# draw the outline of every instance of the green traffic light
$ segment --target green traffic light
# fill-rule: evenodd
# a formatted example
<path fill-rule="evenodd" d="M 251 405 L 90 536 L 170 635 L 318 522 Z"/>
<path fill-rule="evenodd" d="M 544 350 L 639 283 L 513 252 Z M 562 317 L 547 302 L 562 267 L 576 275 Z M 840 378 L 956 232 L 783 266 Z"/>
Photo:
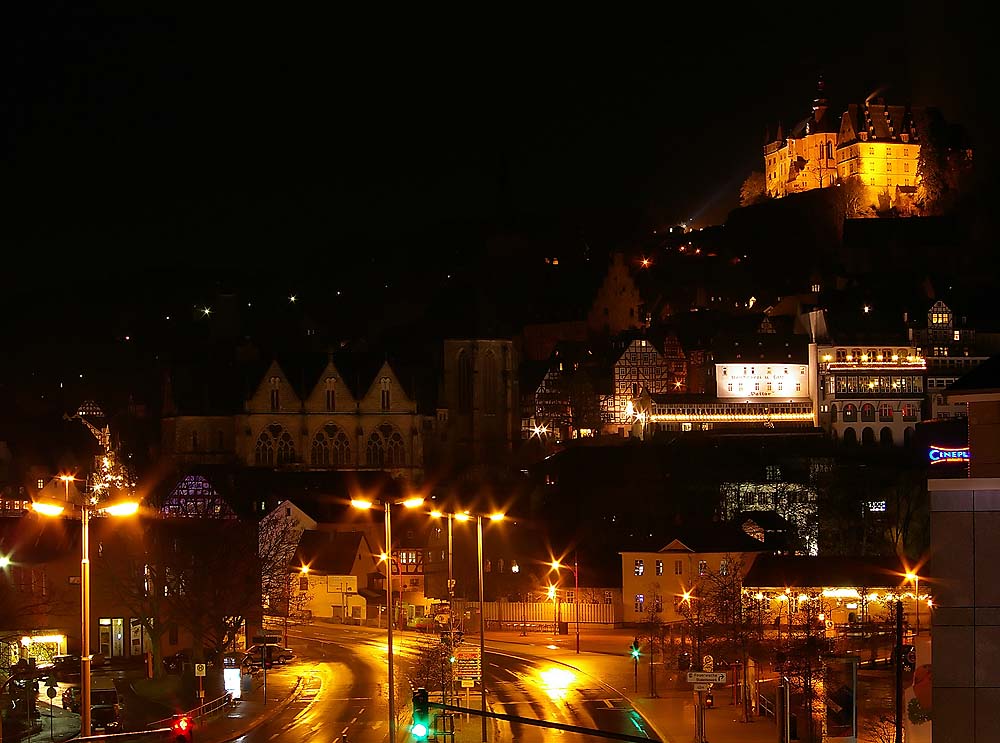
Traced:
<path fill-rule="evenodd" d="M 456 660 L 455 656 L 451 656 L 449 659 L 450 664 L 451 663 L 455 663 L 456 661 Z"/>
<path fill-rule="evenodd" d="M 415 737 L 421 740 L 425 739 L 428 733 L 428 731 L 425 725 L 421 723 L 416 723 L 412 726 L 411 731 Z"/>
<path fill-rule="evenodd" d="M 633 658 L 639 658 L 641 652 L 637 649 L 633 649 L 631 653 Z"/>

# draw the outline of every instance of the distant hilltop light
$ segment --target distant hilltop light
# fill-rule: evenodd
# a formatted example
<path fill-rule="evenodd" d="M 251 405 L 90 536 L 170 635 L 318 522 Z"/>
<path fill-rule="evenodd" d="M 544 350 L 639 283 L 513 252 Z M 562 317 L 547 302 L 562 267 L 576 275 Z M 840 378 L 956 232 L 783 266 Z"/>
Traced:
<path fill-rule="evenodd" d="M 294 293 L 289 296 L 289 301 L 290 303 L 294 303 L 297 301 L 297 297 Z"/>
<path fill-rule="evenodd" d="M 871 307 L 867 304 L 863 306 L 863 312 L 867 314 L 868 313 L 870 313 Z"/>

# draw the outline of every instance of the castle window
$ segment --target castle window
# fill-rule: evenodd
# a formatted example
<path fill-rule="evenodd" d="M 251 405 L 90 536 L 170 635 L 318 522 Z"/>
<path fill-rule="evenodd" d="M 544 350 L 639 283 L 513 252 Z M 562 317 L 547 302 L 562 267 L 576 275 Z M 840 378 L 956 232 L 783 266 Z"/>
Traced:
<path fill-rule="evenodd" d="M 282 431 L 277 440 L 277 453 L 276 460 L 278 465 L 295 463 L 295 454 L 294 443 L 290 434 L 286 431 Z"/>

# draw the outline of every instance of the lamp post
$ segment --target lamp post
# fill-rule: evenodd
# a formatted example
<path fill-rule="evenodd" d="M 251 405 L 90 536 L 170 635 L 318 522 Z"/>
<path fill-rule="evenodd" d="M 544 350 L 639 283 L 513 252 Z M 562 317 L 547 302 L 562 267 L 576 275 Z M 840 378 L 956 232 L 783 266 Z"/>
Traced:
<path fill-rule="evenodd" d="M 89 526 L 90 512 L 102 512 L 108 515 L 117 517 L 134 515 L 138 511 L 139 503 L 133 500 L 122 500 L 101 504 L 88 503 L 81 495 L 79 506 L 81 514 L 81 711 L 81 736 L 85 737 L 91 735 L 91 713 L 90 600 Z M 32 507 L 35 512 L 46 516 L 55 517 L 61 515 L 70 501 L 68 484 L 76 478 L 64 474 L 58 478 L 65 483 L 66 495 L 66 502 L 45 498 L 34 501 Z"/>
<path fill-rule="evenodd" d="M 484 570 L 482 524 L 483 514 L 475 514 L 477 525 L 477 543 L 479 600 L 480 670 L 481 700 L 481 710 L 483 714 L 481 718 L 481 727 L 482 743 L 487 743 L 487 725 L 485 691 L 485 676 L 482 670 L 485 666 L 484 652 L 485 640 L 484 585 Z M 469 522 L 474 516 L 467 511 L 453 514 L 454 519 L 463 522 Z M 504 520 L 504 513 L 494 512 L 486 517 L 493 522 L 499 522 Z M 442 514 L 436 510 L 432 515 L 438 516 Z M 453 517 L 449 513 L 449 520 Z"/>
<path fill-rule="evenodd" d="M 386 548 L 386 562 L 387 578 L 386 582 L 387 616 L 388 683 L 389 689 L 388 709 L 389 723 L 389 743 L 396 743 L 396 724 L 393 649 L 393 635 L 392 574 L 392 558 L 391 505 L 401 505 L 407 508 L 416 508 L 423 504 L 424 499 L 418 496 L 399 501 L 380 501 L 380 506 L 384 513 Z M 370 510 L 375 504 L 372 500 L 361 498 L 351 499 L 351 506 L 363 510 Z"/>
<path fill-rule="evenodd" d="M 906 578 L 914 583 L 915 622 L 916 626 L 916 630 L 915 634 L 918 638 L 920 630 L 920 605 L 919 582 L 919 575 L 913 572 L 906 572 Z"/>
<path fill-rule="evenodd" d="M 576 653 L 580 654 L 580 626 L 579 603 L 579 576 L 578 567 L 577 554 L 575 551 L 574 556 L 574 562 L 571 569 L 574 576 L 574 584 L 575 588 L 574 595 L 574 605 L 576 625 Z M 552 568 L 557 571 L 561 568 L 564 567 L 559 560 L 555 560 L 550 563 Z"/>

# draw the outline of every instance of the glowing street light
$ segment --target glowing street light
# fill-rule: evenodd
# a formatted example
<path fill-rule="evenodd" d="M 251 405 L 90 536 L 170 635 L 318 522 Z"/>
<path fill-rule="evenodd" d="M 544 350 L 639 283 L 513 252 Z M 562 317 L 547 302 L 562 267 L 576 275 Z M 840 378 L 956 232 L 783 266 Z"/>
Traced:
<path fill-rule="evenodd" d="M 579 597 L 579 575 L 577 557 L 574 552 L 574 562 L 572 566 L 563 566 L 559 560 L 553 560 L 550 564 L 553 570 L 557 571 L 564 567 L 572 570 L 574 577 L 575 584 L 574 601 L 574 606 L 576 622 L 576 653 L 580 654 L 580 630 Z"/>
<path fill-rule="evenodd" d="M 396 743 L 396 720 L 394 684 L 392 574 L 391 552 L 392 548 L 391 515 L 391 507 L 397 504 L 409 509 L 418 507 L 423 504 L 424 498 L 417 496 L 413 496 L 401 501 L 380 501 L 378 507 L 384 512 L 386 548 L 380 556 L 380 561 L 386 561 L 387 634 L 388 664 L 389 707 L 388 711 L 389 721 L 389 743 Z M 360 510 L 370 510 L 376 506 L 375 502 L 371 499 L 359 497 L 350 501 L 353 507 Z"/>
<path fill-rule="evenodd" d="M 906 579 L 914 584 L 914 594 L 916 631 L 916 635 L 919 636 L 920 628 L 920 608 L 919 575 L 909 570 L 905 575 Z"/>
<path fill-rule="evenodd" d="M 77 491 L 76 495 L 81 515 L 81 625 L 82 632 L 81 653 L 81 737 L 91 735 L 90 616 L 90 572 L 89 549 L 89 521 L 91 512 L 102 512 L 115 517 L 129 516 L 137 513 L 139 508 L 138 502 L 126 499 L 103 504 L 99 504 L 85 498 Z M 50 517 L 59 517 L 66 509 L 67 505 L 75 505 L 70 501 L 69 483 L 75 480 L 72 476 L 64 475 L 57 478 L 64 483 L 66 490 L 66 501 L 62 502 L 48 498 L 43 498 L 33 502 L 32 509 L 39 514 Z"/>

